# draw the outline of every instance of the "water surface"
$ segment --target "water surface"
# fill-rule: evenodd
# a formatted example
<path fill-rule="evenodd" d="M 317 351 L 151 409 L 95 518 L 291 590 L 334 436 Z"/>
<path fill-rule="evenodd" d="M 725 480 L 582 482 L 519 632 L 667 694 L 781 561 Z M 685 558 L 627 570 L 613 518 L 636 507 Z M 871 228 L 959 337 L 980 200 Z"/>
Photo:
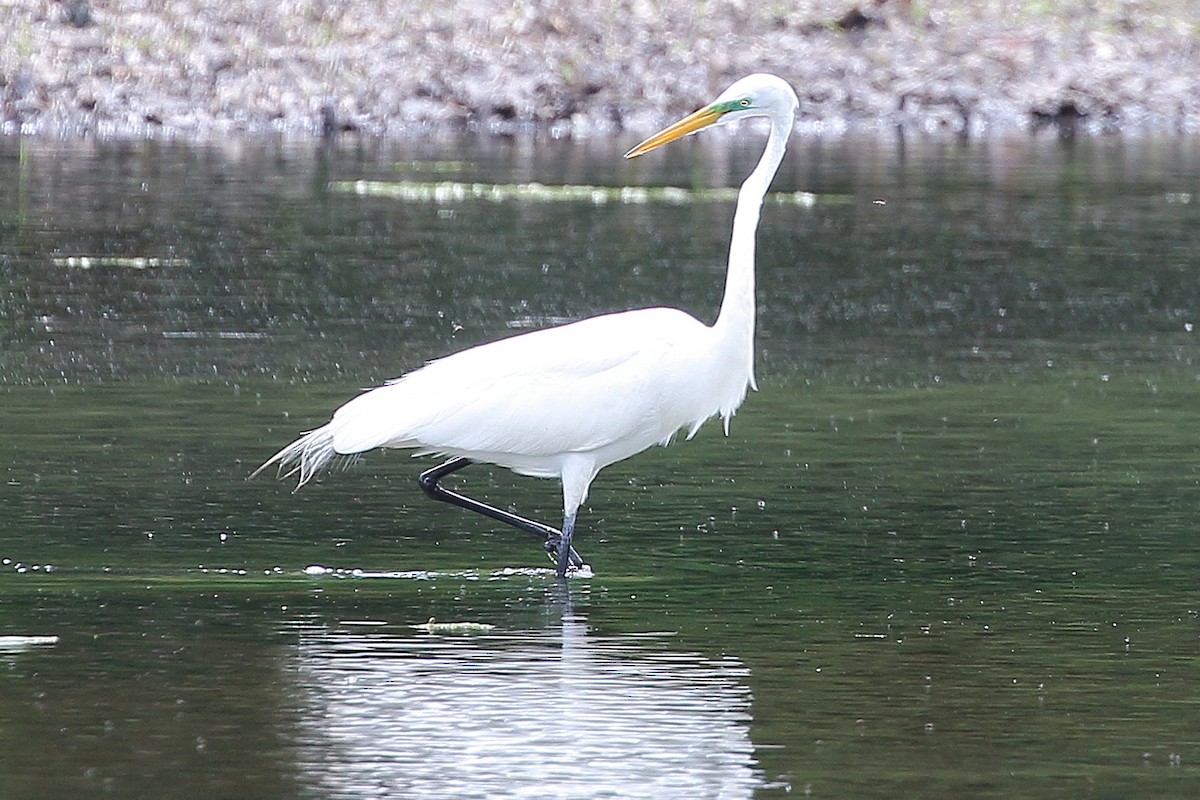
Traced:
<path fill-rule="evenodd" d="M 579 547 L 597 574 L 562 591 L 529 538 L 421 497 L 413 479 L 426 462 L 380 453 L 299 493 L 248 472 L 359 389 L 473 343 L 603 311 L 668 302 L 709 321 L 716 316 L 731 212 L 730 203 L 410 202 L 333 191 L 337 180 L 389 180 L 706 187 L 736 185 L 758 152 L 717 138 L 690 140 L 652 159 L 620 161 L 624 143 L 464 139 L 340 147 L 0 142 L 0 374 L 3 501 L 0 506 L 0 637 L 0 653 L 0 737 L 11 796 L 464 797 L 779 797 L 802 791 L 825 797 L 1195 796 L 1199 750 L 1200 604 L 1197 597 L 1198 380 L 1200 141 L 1184 138 L 952 142 L 795 140 L 775 188 L 816 193 L 813 206 L 767 204 L 760 238 L 758 384 L 725 438 L 718 425 L 605 470 L 581 513 Z M 560 503 L 556 486 L 477 466 L 461 474 L 463 490 L 553 523 Z M 495 626 L 442 634 L 413 628 L 431 618 Z"/>

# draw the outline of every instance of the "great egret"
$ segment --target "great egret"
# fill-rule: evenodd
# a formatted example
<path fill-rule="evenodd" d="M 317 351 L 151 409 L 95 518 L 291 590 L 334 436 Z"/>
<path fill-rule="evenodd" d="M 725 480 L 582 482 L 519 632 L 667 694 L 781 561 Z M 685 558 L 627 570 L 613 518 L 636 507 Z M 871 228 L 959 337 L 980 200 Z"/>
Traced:
<path fill-rule="evenodd" d="M 340 407 L 326 425 L 305 434 L 267 460 L 254 474 L 275 463 L 289 475 L 299 472 L 299 489 L 337 455 L 357 454 L 376 448 L 413 448 L 416 455 L 437 454 L 451 459 L 421 474 L 419 484 L 428 496 L 480 513 L 537 536 L 554 559 L 559 577 L 585 565 L 571 545 L 577 512 L 599 470 L 657 444 L 665 445 L 683 428 L 691 438 L 705 421 L 720 414 L 727 434 L 731 417 L 754 385 L 753 362 L 755 314 L 755 240 L 762 202 L 782 159 L 799 103 L 793 89 L 774 75 L 754 74 L 735 82 L 713 102 L 643 141 L 624 155 L 631 159 L 706 127 L 761 115 L 771 122 L 763 155 L 738 192 L 724 293 L 717 320 L 709 326 L 678 309 L 655 307 L 602 315 L 477 346 L 443 358 L 360 395 Z M 494 463 L 524 475 L 561 480 L 563 496 L 562 530 L 502 510 L 444 488 L 440 479 L 474 462 Z"/>

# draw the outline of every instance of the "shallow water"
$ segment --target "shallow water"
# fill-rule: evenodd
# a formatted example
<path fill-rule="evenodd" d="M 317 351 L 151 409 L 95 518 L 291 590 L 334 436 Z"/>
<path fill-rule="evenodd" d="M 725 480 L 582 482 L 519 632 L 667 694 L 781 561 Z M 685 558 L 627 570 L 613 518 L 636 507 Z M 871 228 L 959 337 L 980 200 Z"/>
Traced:
<path fill-rule="evenodd" d="M 729 202 L 408 201 L 335 192 L 339 180 L 716 187 L 734 185 L 758 153 L 712 136 L 630 163 L 618 159 L 625 143 L 467 139 L 335 148 L 0 141 L 0 383 L 4 480 L 0 517 L 0 727 L 7 796 L 468 797 L 897 797 L 1195 796 L 1200 745 L 1200 605 L 1196 591 L 1200 464 L 1199 230 L 1200 142 L 1192 139 L 948 142 L 795 140 L 776 189 L 816 193 L 814 205 L 767 204 L 760 241 L 758 384 L 725 438 L 717 425 L 602 472 L 581 515 L 578 547 L 596 573 L 563 591 L 529 538 L 421 497 L 413 478 L 426 462 L 380 453 L 293 496 L 290 485 L 244 478 L 265 458 L 359 389 L 472 343 L 595 312 L 669 302 L 711 320 L 720 297 Z M 466 491 L 552 522 L 560 505 L 556 486 L 477 466 L 458 479 Z M 428 618 L 495 626 L 476 630 L 420 630 Z"/>

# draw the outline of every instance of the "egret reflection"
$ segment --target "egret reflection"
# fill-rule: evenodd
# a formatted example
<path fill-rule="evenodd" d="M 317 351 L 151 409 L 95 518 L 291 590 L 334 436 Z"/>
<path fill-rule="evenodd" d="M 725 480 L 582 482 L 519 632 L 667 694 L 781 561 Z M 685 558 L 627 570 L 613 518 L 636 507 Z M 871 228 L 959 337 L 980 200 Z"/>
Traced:
<path fill-rule="evenodd" d="M 470 636 L 388 631 L 356 627 L 306 635 L 299 647 L 299 671 L 306 698 L 299 725 L 302 779 L 323 797 L 488 798 L 556 797 L 561 798 L 632 797 L 749 798 L 761 781 L 749 733 L 751 697 L 742 680 L 748 672 L 739 662 L 668 650 L 666 635 L 604 637 L 592 634 L 581 617 L 569 617 L 555 629 Z"/>

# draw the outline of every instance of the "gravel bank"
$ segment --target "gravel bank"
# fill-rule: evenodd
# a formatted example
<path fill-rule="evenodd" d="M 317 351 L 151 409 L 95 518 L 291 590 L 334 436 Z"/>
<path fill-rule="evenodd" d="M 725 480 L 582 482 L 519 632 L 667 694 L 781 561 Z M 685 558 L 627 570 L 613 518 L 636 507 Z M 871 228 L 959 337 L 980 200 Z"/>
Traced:
<path fill-rule="evenodd" d="M 1200 130 L 1200 4 L 1186 0 L 823 0 L 594 0 L 588 4 L 562 0 L 357 0 L 0 0 L 0 131 L 34 134 L 206 138 L 278 132 L 312 136 L 349 131 L 386 135 L 429 125 L 509 131 L 536 126 L 564 135 L 648 129 L 693 108 L 735 78 L 753 71 L 773 71 L 794 82 L 802 101 L 801 125 L 831 132 L 863 127 L 980 133 L 1049 124 L 1094 131 L 1141 129 Z"/>

